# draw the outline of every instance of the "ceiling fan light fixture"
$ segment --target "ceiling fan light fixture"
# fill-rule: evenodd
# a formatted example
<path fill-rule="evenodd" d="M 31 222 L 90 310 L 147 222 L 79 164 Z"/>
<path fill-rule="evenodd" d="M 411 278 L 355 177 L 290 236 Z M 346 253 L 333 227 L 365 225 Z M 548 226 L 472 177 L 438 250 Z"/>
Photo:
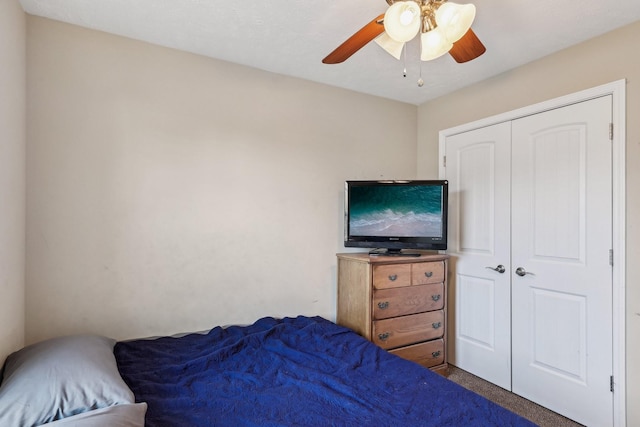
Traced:
<path fill-rule="evenodd" d="M 346 40 L 325 58 L 321 61 L 326 64 L 337 64 L 343 62 L 369 42 L 374 41 L 397 60 L 405 55 L 405 77 L 406 75 L 406 44 L 420 33 L 420 60 L 425 61 L 434 59 L 448 52 L 457 63 L 464 63 L 479 57 L 485 53 L 486 49 L 470 27 L 475 18 L 475 6 L 471 4 L 458 4 L 443 0 L 386 0 L 389 5 L 385 14 L 379 15 Z"/>
<path fill-rule="evenodd" d="M 439 27 L 421 34 L 421 54 L 420 59 L 423 61 L 427 61 L 435 59 L 445 54 L 453 47 L 453 43 L 447 38 L 441 29 Z"/>
<path fill-rule="evenodd" d="M 438 28 L 442 28 L 444 33 L 451 43 L 455 43 L 467 33 L 475 18 L 476 9 L 473 4 L 465 4 L 463 5 L 451 2 L 446 2 L 437 9 L 435 18 Z"/>
<path fill-rule="evenodd" d="M 414 38 L 420 29 L 421 23 L 421 9 L 419 4 L 413 0 L 408 0 L 404 1 L 397 1 L 390 6 L 387 10 L 384 17 L 384 27 L 386 32 L 390 38 L 398 42 L 406 42 Z"/>
<path fill-rule="evenodd" d="M 374 39 L 375 42 L 387 52 L 394 57 L 399 60 L 401 56 L 403 48 L 405 44 L 404 42 L 399 42 L 393 39 L 385 32 L 384 32 Z"/>

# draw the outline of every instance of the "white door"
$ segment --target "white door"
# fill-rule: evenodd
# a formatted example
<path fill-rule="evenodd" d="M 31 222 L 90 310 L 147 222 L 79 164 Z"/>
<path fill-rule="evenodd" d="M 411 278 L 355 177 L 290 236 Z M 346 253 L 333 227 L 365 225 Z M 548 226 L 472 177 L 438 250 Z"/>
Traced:
<path fill-rule="evenodd" d="M 612 271 L 609 254 L 612 247 L 612 194 L 611 143 L 609 134 L 612 106 L 611 96 L 607 96 L 513 121 L 512 126 L 512 333 L 513 392 L 588 426 L 605 426 L 613 424 L 613 395 L 609 389 L 612 372 Z"/>
<path fill-rule="evenodd" d="M 448 253 L 452 255 L 451 262 L 453 274 L 449 276 L 449 301 L 455 301 L 454 315 L 449 318 L 449 343 L 448 358 L 450 363 L 504 388 L 511 390 L 510 261 L 510 166 L 511 126 L 508 122 L 449 137 L 446 141 L 446 178 L 449 182 L 449 222 Z"/>
<path fill-rule="evenodd" d="M 609 383 L 612 372 L 612 268 L 609 263 L 609 251 L 612 247 L 611 142 L 609 136 L 612 106 L 611 96 L 605 96 L 554 110 L 448 137 L 445 143 L 446 166 L 445 178 L 449 180 L 450 219 L 449 252 L 453 258 L 449 301 L 454 303 L 450 324 L 448 360 L 453 364 L 588 426 L 613 425 L 613 397 Z M 504 266 L 505 273 L 489 269 Z"/>

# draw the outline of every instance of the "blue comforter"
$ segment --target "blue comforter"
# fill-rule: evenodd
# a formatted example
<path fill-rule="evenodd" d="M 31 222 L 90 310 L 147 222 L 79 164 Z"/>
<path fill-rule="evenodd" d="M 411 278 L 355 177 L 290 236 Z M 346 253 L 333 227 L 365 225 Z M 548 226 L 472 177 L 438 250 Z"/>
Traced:
<path fill-rule="evenodd" d="M 448 380 L 418 365 L 390 354 L 351 331 L 319 317 L 302 317 L 281 319 L 263 318 L 251 326 L 241 327 L 216 328 L 205 334 L 193 334 L 178 338 L 165 337 L 153 340 L 140 340 L 117 343 L 114 351 L 121 374 L 134 393 L 138 402 L 148 402 L 146 426 L 403 426 L 529 426 L 533 424 Z"/>

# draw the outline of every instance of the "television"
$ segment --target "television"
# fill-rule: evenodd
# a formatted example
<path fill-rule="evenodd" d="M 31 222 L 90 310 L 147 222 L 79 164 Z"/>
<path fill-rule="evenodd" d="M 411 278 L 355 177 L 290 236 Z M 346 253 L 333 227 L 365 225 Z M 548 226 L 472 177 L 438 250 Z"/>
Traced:
<path fill-rule="evenodd" d="M 375 255 L 420 256 L 419 252 L 408 252 L 402 250 L 447 250 L 448 200 L 448 180 L 409 180 L 407 181 L 345 181 L 345 226 L 344 246 L 374 249 L 368 253 Z"/>

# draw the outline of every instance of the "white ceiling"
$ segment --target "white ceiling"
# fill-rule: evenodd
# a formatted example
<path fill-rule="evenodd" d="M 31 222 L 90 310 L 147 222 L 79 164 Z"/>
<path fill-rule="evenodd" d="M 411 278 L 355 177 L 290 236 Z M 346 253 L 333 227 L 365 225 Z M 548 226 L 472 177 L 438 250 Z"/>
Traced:
<path fill-rule="evenodd" d="M 533 1 L 511 0 L 472 0 L 478 11 L 472 28 L 487 48 L 487 52 L 476 60 L 460 65 L 448 55 L 422 64 L 423 87 L 416 86 L 420 70 L 417 44 L 411 42 L 407 51 L 407 78 L 402 77 L 403 62 L 395 59 L 374 43 L 370 43 L 342 64 L 332 65 L 321 64 L 321 60 L 335 48 L 364 25 L 386 10 L 388 6 L 385 0 L 108 0 L 19 0 L 27 13 L 261 69 L 418 105 L 435 98 L 640 19 L 640 0 L 543 0 Z M 462 4 L 471 0 L 457 0 Z"/>

